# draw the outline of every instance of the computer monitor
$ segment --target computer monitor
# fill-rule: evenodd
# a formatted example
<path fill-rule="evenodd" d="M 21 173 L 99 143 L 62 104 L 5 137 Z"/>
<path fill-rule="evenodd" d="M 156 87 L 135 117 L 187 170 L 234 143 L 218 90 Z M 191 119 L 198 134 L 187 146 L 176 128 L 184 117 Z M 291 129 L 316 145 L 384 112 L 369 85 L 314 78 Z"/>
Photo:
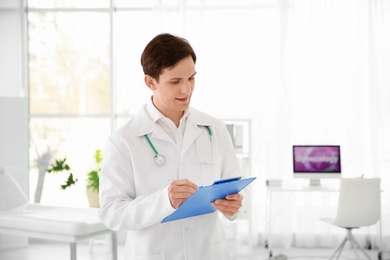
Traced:
<path fill-rule="evenodd" d="M 341 178 L 341 160 L 340 145 L 293 145 L 293 174 L 294 178 L 306 178 L 310 179 L 310 186 L 321 186 L 321 178 Z"/>

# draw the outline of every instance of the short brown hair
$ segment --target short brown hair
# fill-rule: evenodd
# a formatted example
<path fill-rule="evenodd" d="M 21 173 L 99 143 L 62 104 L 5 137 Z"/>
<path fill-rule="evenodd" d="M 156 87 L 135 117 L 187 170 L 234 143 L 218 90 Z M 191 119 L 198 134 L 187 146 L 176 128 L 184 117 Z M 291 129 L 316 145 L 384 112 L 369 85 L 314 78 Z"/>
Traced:
<path fill-rule="evenodd" d="M 144 74 L 152 77 L 158 81 L 159 77 L 163 69 L 167 68 L 171 68 L 175 66 L 178 62 L 187 57 L 191 56 L 195 64 L 196 62 L 196 55 L 193 49 L 187 40 L 183 38 L 166 33 L 164 33 L 156 36 L 148 43 L 143 52 L 141 56 L 141 64 L 143 68 Z"/>

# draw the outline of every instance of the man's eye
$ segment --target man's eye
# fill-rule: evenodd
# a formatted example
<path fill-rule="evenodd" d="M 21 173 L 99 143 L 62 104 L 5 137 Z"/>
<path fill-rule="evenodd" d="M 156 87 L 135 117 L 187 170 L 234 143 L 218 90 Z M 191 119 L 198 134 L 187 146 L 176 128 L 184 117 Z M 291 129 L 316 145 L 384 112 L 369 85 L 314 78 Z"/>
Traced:
<path fill-rule="evenodd" d="M 178 84 L 180 82 L 178 81 L 172 81 L 169 83 L 174 84 Z"/>
<path fill-rule="evenodd" d="M 194 81 L 195 79 L 196 78 L 193 77 L 189 78 L 189 81 Z"/>

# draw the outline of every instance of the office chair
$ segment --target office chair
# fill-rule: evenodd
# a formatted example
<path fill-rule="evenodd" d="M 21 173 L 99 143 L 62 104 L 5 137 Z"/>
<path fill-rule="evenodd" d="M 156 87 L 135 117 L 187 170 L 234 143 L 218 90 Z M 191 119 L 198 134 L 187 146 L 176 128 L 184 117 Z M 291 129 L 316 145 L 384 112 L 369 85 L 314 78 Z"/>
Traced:
<path fill-rule="evenodd" d="M 373 178 L 369 179 L 359 178 L 342 178 L 340 184 L 340 189 L 338 205 L 336 218 L 332 219 L 328 218 L 322 218 L 321 220 L 336 226 L 346 229 L 347 233 L 345 238 L 333 254 L 330 259 L 334 259 L 335 255 L 337 260 L 340 256 L 342 251 L 347 241 L 349 240 L 357 258 L 355 246 L 369 259 L 371 259 L 367 253 L 358 243 L 352 233 L 352 230 L 365 226 L 370 226 L 377 223 L 380 219 L 380 178 Z"/>

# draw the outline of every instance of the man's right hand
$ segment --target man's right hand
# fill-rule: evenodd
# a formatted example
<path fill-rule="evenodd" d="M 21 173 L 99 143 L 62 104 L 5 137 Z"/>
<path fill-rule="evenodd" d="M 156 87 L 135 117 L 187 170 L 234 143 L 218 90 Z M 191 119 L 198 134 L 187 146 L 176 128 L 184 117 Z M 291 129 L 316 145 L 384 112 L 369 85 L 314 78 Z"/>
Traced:
<path fill-rule="evenodd" d="M 198 188 L 198 186 L 192 182 L 187 179 L 182 179 L 178 180 L 171 180 L 168 189 L 168 193 L 171 205 L 175 209 L 180 206 L 180 204 L 184 201 L 195 192 Z"/>

